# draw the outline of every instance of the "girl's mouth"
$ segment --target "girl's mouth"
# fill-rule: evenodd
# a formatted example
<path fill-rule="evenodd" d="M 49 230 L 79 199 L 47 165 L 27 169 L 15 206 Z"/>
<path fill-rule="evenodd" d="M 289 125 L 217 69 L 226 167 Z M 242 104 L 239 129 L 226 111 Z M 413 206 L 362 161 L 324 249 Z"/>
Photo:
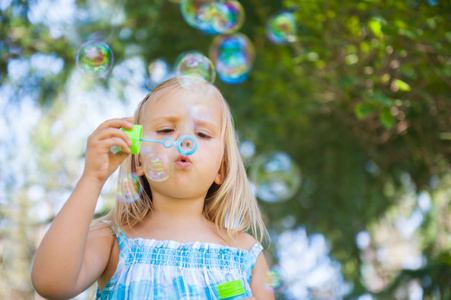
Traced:
<path fill-rule="evenodd" d="M 175 162 L 177 165 L 183 168 L 186 168 L 192 165 L 191 161 L 190 161 L 189 157 L 185 156 L 179 156 Z"/>

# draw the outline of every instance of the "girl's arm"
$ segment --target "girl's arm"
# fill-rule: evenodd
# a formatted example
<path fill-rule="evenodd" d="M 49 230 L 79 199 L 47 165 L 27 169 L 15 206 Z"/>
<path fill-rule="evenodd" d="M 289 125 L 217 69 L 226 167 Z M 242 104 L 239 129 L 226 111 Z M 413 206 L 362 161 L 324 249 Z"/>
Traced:
<path fill-rule="evenodd" d="M 65 299 L 73 297 L 85 290 L 97 280 L 103 273 L 108 263 L 111 249 L 114 240 L 107 228 L 95 228 L 99 230 L 90 230 L 90 226 L 94 213 L 96 204 L 102 188 L 107 179 L 127 156 L 130 151 L 131 140 L 120 128 L 132 129 L 132 118 L 107 120 L 95 130 L 88 139 L 84 172 L 68 200 L 55 218 L 37 250 L 32 269 L 32 282 L 37 292 L 43 296 L 54 299 Z M 112 146 L 120 146 L 124 151 L 115 155 L 109 151 Z"/>
<path fill-rule="evenodd" d="M 265 281 L 269 273 L 269 268 L 265 258 L 262 252 L 258 256 L 256 262 L 252 271 L 252 278 L 250 284 L 251 289 L 254 297 L 259 300 L 274 300 L 275 298 L 274 293 L 265 289 L 264 281 Z M 249 298 L 252 299 L 254 298 Z"/>

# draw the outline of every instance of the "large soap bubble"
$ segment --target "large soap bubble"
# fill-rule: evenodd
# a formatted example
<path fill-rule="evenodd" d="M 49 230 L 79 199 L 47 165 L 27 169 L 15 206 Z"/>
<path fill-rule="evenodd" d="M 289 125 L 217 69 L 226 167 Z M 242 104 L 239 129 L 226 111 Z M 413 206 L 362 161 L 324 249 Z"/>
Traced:
<path fill-rule="evenodd" d="M 250 180 L 255 184 L 256 188 L 257 197 L 262 200 L 268 202 L 283 202 L 293 197 L 301 186 L 301 172 L 299 168 L 289 155 L 283 152 L 271 152 L 273 153 L 258 156 L 253 164 L 250 168 Z"/>
<path fill-rule="evenodd" d="M 293 14 L 289 12 L 282 12 L 271 17 L 268 21 L 266 25 L 266 33 L 270 41 L 276 44 L 285 44 L 290 42 L 294 42 L 296 39 L 297 25 L 296 20 Z"/>
<path fill-rule="evenodd" d="M 244 21 L 244 10 L 239 2 L 235 0 L 218 1 L 216 0 L 182 0 L 180 6 L 182 14 L 186 22 L 193 27 L 198 29 L 208 34 L 213 34 L 232 33 L 240 29 Z"/>
<path fill-rule="evenodd" d="M 210 57 L 215 65 L 219 77 L 223 82 L 231 84 L 239 84 L 247 79 L 252 67 L 255 55 L 254 47 L 252 43 L 244 34 L 237 33 L 230 35 L 222 35 L 215 38 L 210 48 Z"/>
<path fill-rule="evenodd" d="M 161 143 L 146 143 L 141 143 L 140 153 L 144 172 L 149 180 L 157 182 L 161 182 L 167 180 L 173 172 L 174 165 L 174 161 L 170 160 L 169 154 L 171 150 L 167 148 Z"/>
<path fill-rule="evenodd" d="M 106 44 L 102 42 L 92 41 L 84 44 L 80 47 L 77 53 L 76 60 L 76 64 L 79 69 L 84 73 L 96 78 L 103 77 L 107 75 L 111 69 L 114 61 L 114 56 L 112 51 L 110 47 Z"/>
<path fill-rule="evenodd" d="M 188 51 L 181 54 L 177 59 L 175 66 L 177 76 L 181 77 L 185 75 L 191 75 L 190 77 L 200 77 L 204 80 L 213 83 L 216 76 L 216 72 L 212 61 L 201 53 L 197 51 Z M 183 77 L 185 80 L 189 77 Z"/>
<path fill-rule="evenodd" d="M 139 198 L 141 194 L 142 188 L 140 184 L 139 179 L 135 173 L 123 173 L 118 179 L 118 184 L 117 189 L 116 200 L 121 202 L 130 203 L 135 201 Z"/>

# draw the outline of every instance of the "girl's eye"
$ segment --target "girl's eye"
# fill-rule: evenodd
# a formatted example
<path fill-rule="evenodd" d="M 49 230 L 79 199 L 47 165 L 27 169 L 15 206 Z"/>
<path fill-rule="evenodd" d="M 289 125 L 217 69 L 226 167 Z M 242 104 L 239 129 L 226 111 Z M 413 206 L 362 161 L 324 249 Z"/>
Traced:
<path fill-rule="evenodd" d="M 157 130 L 157 133 L 160 134 L 169 134 L 173 132 L 175 130 L 168 128 L 167 129 L 163 129 Z"/>
<path fill-rule="evenodd" d="M 197 137 L 198 136 L 203 139 L 211 139 L 211 136 L 208 135 L 202 132 L 198 132 L 200 133 L 197 133 Z"/>

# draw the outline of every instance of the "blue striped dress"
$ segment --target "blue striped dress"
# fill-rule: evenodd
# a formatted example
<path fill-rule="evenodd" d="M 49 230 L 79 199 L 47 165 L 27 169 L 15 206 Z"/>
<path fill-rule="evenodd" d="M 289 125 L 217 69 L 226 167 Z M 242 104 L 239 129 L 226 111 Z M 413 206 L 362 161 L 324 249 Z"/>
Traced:
<path fill-rule="evenodd" d="M 242 249 L 210 243 L 199 242 L 191 243 L 181 243 L 173 241 L 133 238 L 128 238 L 122 231 L 116 234 L 119 242 L 120 254 L 116 271 L 101 293 L 97 290 L 97 299 L 165 299 L 169 300 L 182 299 L 219 299 L 217 285 L 235 280 L 241 280 L 246 293 L 244 296 L 248 297 L 252 296 L 250 288 L 251 273 L 258 255 L 264 249 L 258 241 L 249 251 Z"/>

